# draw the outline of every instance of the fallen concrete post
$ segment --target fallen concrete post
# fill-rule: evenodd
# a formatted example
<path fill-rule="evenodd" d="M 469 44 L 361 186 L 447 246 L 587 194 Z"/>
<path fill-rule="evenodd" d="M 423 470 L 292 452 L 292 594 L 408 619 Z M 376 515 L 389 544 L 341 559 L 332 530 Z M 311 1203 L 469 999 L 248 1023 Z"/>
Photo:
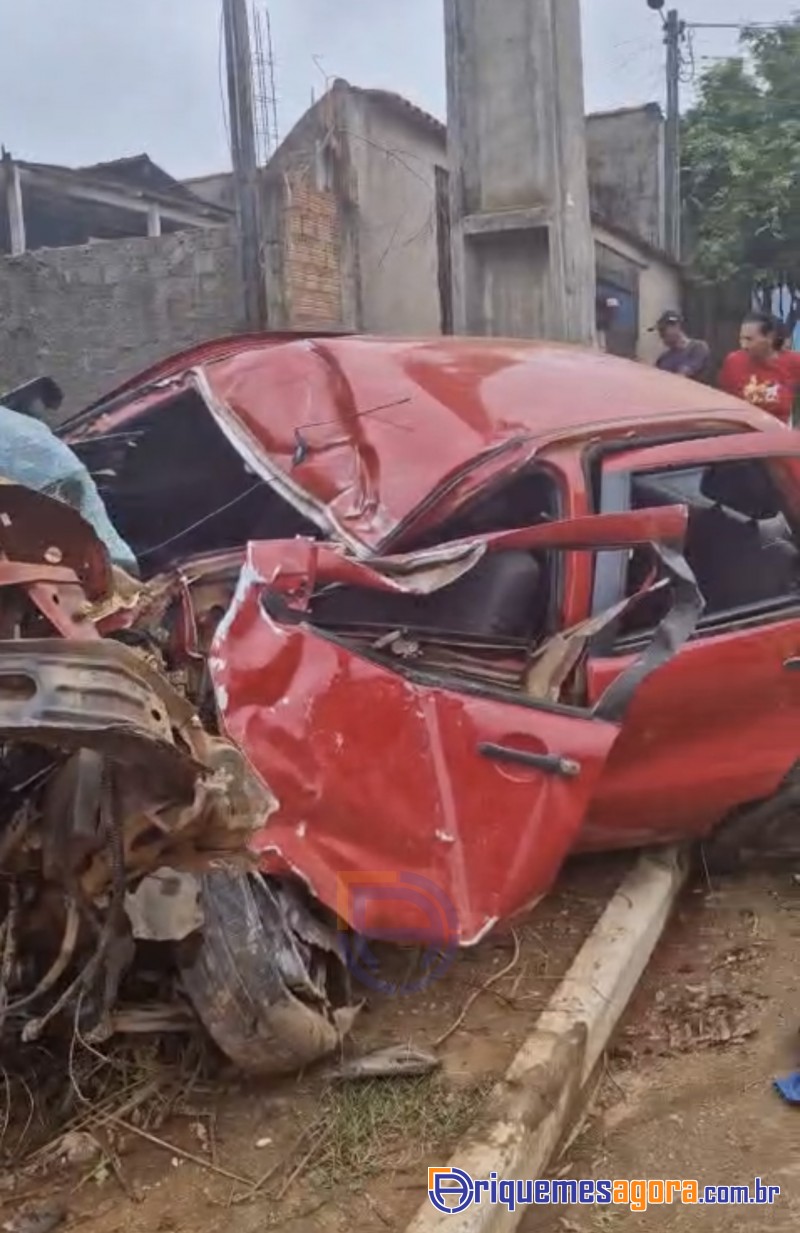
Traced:
<path fill-rule="evenodd" d="M 590 1078 L 655 948 L 686 877 L 688 862 L 683 848 L 674 847 L 644 855 L 618 888 L 535 1027 L 488 1098 L 476 1124 L 447 1160 L 430 1160 L 430 1166 L 454 1165 L 474 1178 L 522 1179 L 544 1177 L 553 1152 L 580 1112 Z M 459 1214 L 439 1214 L 427 1198 L 405 1233 L 512 1233 L 530 1208 L 513 1211 L 483 1201 Z"/>

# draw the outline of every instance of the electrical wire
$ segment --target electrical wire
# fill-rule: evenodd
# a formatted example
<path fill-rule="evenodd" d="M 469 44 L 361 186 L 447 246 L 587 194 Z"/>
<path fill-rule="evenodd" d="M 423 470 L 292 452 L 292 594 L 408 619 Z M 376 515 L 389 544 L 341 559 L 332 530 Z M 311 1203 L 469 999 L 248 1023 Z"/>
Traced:
<path fill-rule="evenodd" d="M 224 12 L 221 8 L 220 13 L 218 32 L 218 81 L 222 115 L 229 151 L 231 147 L 231 134 L 228 116 L 228 109 L 225 94 L 223 75 L 224 51 Z"/>
<path fill-rule="evenodd" d="M 194 523 L 188 526 L 162 542 L 137 552 L 137 558 L 143 558 L 148 557 L 182 539 L 195 530 L 211 521 L 243 501 L 256 490 L 265 486 L 265 480 L 259 480 L 250 487 L 227 503 L 217 508 Z"/>
<path fill-rule="evenodd" d="M 753 29 L 758 30 L 776 31 L 785 30 L 796 30 L 800 33 L 800 22 L 788 20 L 789 21 L 767 22 L 710 23 L 706 22 L 685 22 L 686 28 L 712 30 L 729 30 L 743 32 Z"/>
<path fill-rule="evenodd" d="M 799 111 L 798 118 L 800 120 L 800 88 L 796 94 L 786 94 L 765 90 L 755 89 L 751 91 L 744 89 L 730 88 L 726 87 L 719 87 L 724 93 L 725 98 L 735 98 L 743 101 L 762 102 L 775 102 L 797 107 Z"/>

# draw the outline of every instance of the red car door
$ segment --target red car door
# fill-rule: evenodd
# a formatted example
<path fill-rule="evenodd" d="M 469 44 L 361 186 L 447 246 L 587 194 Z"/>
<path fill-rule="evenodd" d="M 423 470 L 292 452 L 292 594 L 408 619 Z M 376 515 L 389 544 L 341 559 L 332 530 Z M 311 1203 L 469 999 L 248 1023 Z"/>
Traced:
<path fill-rule="evenodd" d="M 535 701 L 520 692 L 471 683 L 387 661 L 375 646 L 360 650 L 310 624 L 308 598 L 321 587 L 341 583 L 376 589 L 413 589 L 415 569 L 429 580 L 436 553 L 372 563 L 358 562 L 328 544 L 297 540 L 251 544 L 234 601 L 217 635 L 210 663 L 222 725 L 271 787 L 280 804 L 253 842 L 265 869 L 299 874 L 318 898 L 354 926 L 376 937 L 417 937 L 422 924 L 466 945 L 475 941 L 497 921 L 525 908 L 548 890 L 573 845 L 618 733 L 626 702 L 651 671 L 673 651 L 670 640 L 656 637 L 616 680 L 598 708 L 584 709 Z M 681 508 L 606 517 L 591 517 L 502 534 L 466 544 L 468 552 L 498 552 L 508 549 L 584 549 L 681 540 L 687 521 Z M 684 609 L 675 644 L 692 631 L 693 613 Z M 358 883 L 362 910 L 357 911 L 349 890 Z M 441 558 L 452 562 L 459 546 L 448 545 Z M 364 893 L 371 900 L 367 917 L 363 913 Z"/>
<path fill-rule="evenodd" d="M 800 574 L 796 539 L 800 528 L 800 443 L 796 435 L 781 430 L 763 434 L 747 434 L 640 449 L 607 459 L 603 469 L 601 509 L 630 509 L 638 490 L 650 500 L 663 484 L 665 500 L 684 499 L 697 513 L 691 517 L 685 553 L 692 563 L 693 535 L 698 535 L 698 586 L 714 597 L 727 551 L 722 606 L 717 598 L 705 612 L 691 641 L 636 693 L 590 809 L 579 846 L 587 848 L 635 845 L 708 832 L 734 807 L 772 795 L 800 755 L 800 674 L 791 670 L 800 654 Z M 784 543 L 764 541 L 762 552 L 781 556 L 762 555 L 757 564 L 767 563 L 776 587 L 747 600 L 754 569 L 745 551 L 736 556 L 739 532 L 745 547 L 757 532 L 766 509 L 738 510 L 730 506 L 746 477 L 766 477 L 791 534 Z M 642 631 L 607 647 L 596 648 L 587 668 L 589 702 L 596 701 L 628 666 Z M 595 609 L 614 603 L 626 585 L 624 554 L 605 554 L 596 561 Z M 723 502 L 703 497 L 703 485 L 712 468 L 717 477 L 726 473 L 734 490 Z M 700 534 L 705 517 L 719 532 L 704 545 Z M 757 470 L 731 471 L 731 463 Z"/>

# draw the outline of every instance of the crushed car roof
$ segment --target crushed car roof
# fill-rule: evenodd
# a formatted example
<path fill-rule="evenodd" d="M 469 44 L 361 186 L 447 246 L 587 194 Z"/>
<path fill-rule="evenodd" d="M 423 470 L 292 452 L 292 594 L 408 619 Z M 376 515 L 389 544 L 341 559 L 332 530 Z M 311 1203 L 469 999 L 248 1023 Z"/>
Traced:
<path fill-rule="evenodd" d="M 76 437 L 107 431 L 191 388 L 199 392 L 227 434 L 248 461 L 322 525 L 372 549 L 397 543 L 410 521 L 444 497 L 463 497 L 498 473 L 520 465 L 547 442 L 603 431 L 623 431 L 654 418 L 703 423 L 718 417 L 743 428 L 775 427 L 771 418 L 716 390 L 599 352 L 548 343 L 460 338 L 413 340 L 366 337 L 267 335 L 217 341 L 199 346 L 149 371 L 65 426 Z"/>

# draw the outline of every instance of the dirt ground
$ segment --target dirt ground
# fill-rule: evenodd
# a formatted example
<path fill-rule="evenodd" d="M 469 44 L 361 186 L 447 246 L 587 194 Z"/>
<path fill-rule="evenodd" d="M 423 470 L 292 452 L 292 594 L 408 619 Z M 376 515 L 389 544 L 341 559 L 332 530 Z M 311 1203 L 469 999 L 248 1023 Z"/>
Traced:
<path fill-rule="evenodd" d="M 356 1027 L 354 1051 L 406 1042 L 425 1048 L 457 1021 L 465 1004 L 494 977 L 469 1009 L 464 1022 L 441 1049 L 442 1071 L 432 1078 L 336 1086 L 321 1072 L 278 1085 L 255 1085 L 232 1081 L 197 1085 L 178 1116 L 144 1129 L 161 1143 L 91 1124 L 108 1153 L 81 1166 L 35 1173 L 9 1169 L 0 1174 L 0 1226 L 12 1233 L 47 1233 L 47 1225 L 21 1222 L 20 1215 L 55 1203 L 68 1211 L 66 1226 L 96 1233 L 254 1233 L 266 1229 L 305 1233 L 400 1232 L 423 1197 L 424 1165 L 444 1158 L 473 1118 L 488 1085 L 505 1068 L 625 871 L 626 861 L 576 864 L 552 897 L 518 928 L 519 954 L 511 936 L 497 937 L 461 957 L 440 982 L 414 997 L 374 1000 Z M 620 1029 L 585 1117 L 553 1169 L 563 1178 L 698 1178 L 701 1183 L 750 1184 L 756 1176 L 783 1189 L 776 1208 L 653 1207 L 645 1214 L 613 1209 L 557 1208 L 528 1214 L 522 1233 L 625 1233 L 636 1228 L 725 1233 L 730 1229 L 795 1231 L 800 1220 L 800 1108 L 789 1107 L 773 1089 L 773 1077 L 800 1065 L 800 978 L 796 956 L 800 937 L 800 886 L 789 871 L 779 876 L 697 885 L 687 891 Z M 266 1179 L 254 1195 L 247 1194 L 257 1179 Z M 185 1151 L 204 1162 L 203 1167 L 184 1158 Z"/>
<path fill-rule="evenodd" d="M 54 1204 L 67 1211 L 66 1225 L 93 1233 L 249 1233 L 270 1229 L 307 1233 L 383 1233 L 387 1229 L 401 1230 L 423 1199 L 427 1164 L 444 1158 L 470 1124 L 490 1083 L 504 1071 L 631 863 L 630 855 L 579 862 L 569 869 L 557 890 L 511 933 L 494 935 L 473 951 L 462 953 L 441 979 L 419 994 L 391 997 L 374 996 L 356 1023 L 350 1053 L 407 1043 L 427 1050 L 467 1012 L 462 1023 L 438 1050 L 443 1066 L 433 1077 L 335 1085 L 321 1071 L 276 1085 L 230 1082 L 195 1083 L 175 1114 L 165 1121 L 127 1115 L 120 1121 L 100 1119 L 97 1109 L 87 1111 L 81 1130 L 98 1138 L 103 1152 L 68 1169 L 55 1168 L 51 1159 L 33 1175 L 7 1159 L 0 1173 L 0 1226 L 12 1233 L 49 1233 L 45 1224 L 27 1222 L 26 1216 Z M 407 976 L 412 957 L 394 954 L 393 976 Z M 149 1079 L 128 1081 L 127 1071 L 117 1105 Z M 0 1140 L 0 1153 L 11 1154 L 13 1125 Z M 0 1088 L 0 1131 L 4 1123 Z"/>
<path fill-rule="evenodd" d="M 752 1184 L 756 1176 L 782 1188 L 775 1208 L 651 1207 L 644 1215 L 615 1209 L 565 1208 L 529 1213 L 521 1227 L 525 1233 L 625 1233 L 643 1228 L 680 1233 L 728 1233 L 729 1229 L 785 1233 L 800 1227 L 800 1108 L 786 1104 L 773 1088 L 773 1078 L 800 1066 L 800 887 L 789 870 L 780 877 L 724 882 L 688 892 L 633 1001 L 583 1130 L 563 1154 L 553 1173 L 566 1178 L 697 1178 L 701 1184 Z"/>

